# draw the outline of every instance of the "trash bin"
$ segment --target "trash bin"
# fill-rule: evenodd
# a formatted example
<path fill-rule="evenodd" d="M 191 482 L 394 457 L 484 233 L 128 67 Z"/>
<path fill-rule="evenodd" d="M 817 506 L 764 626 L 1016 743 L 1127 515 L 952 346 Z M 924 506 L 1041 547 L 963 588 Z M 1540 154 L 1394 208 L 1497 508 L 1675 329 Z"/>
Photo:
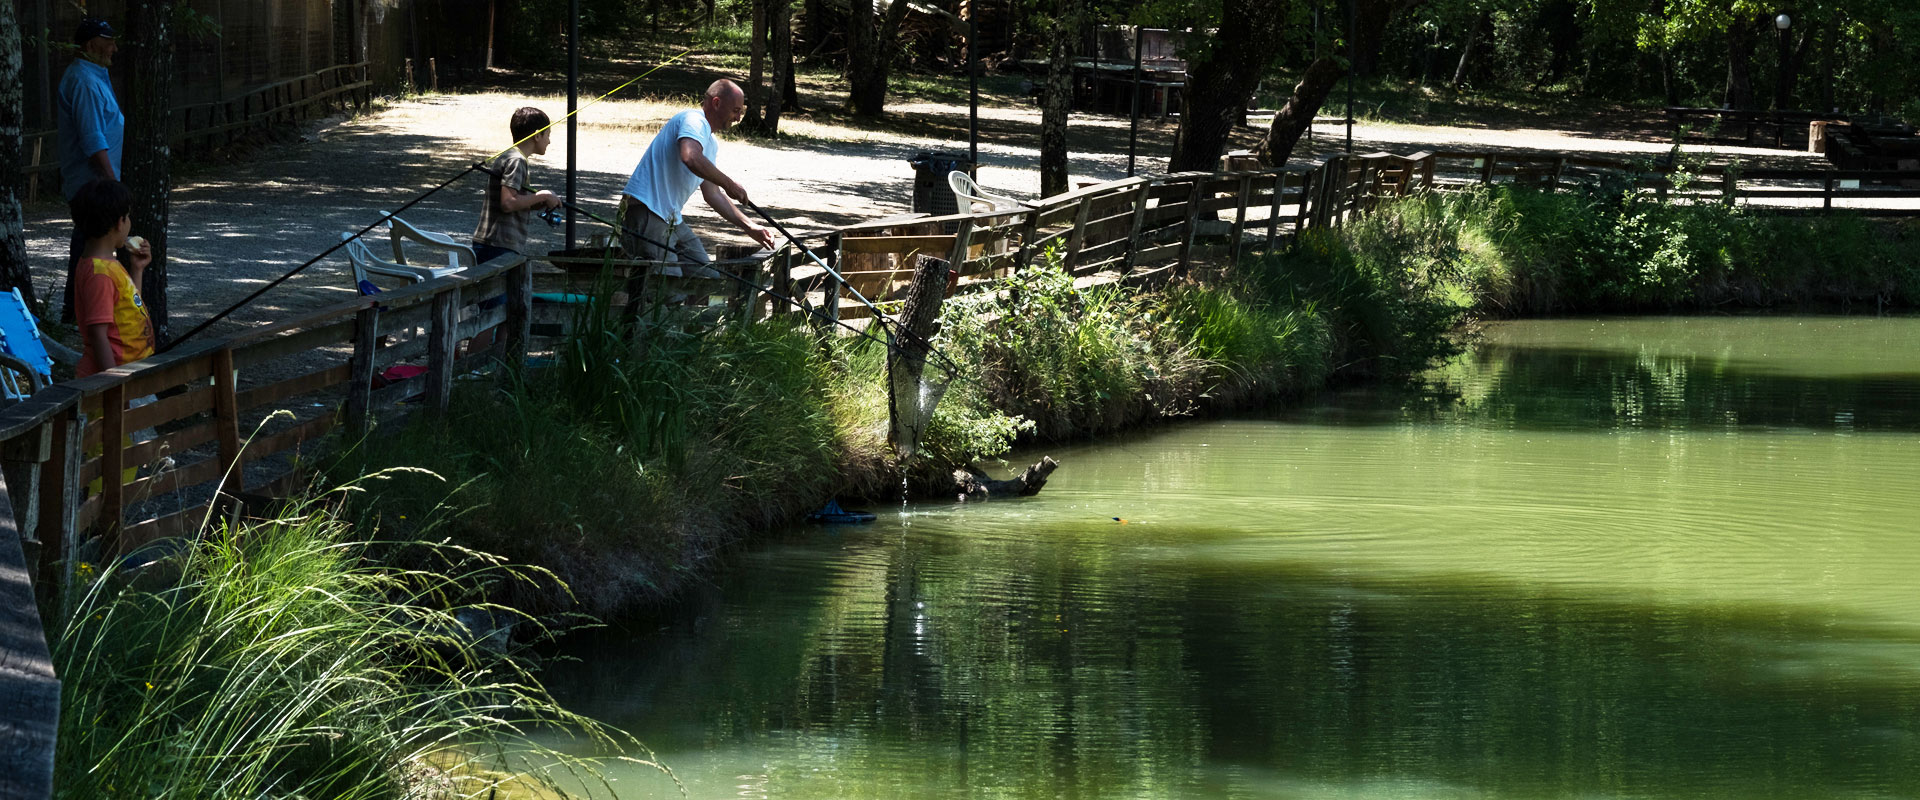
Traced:
<path fill-rule="evenodd" d="M 958 213 L 957 204 L 947 177 L 952 171 L 961 170 L 971 176 L 975 174 L 975 166 L 966 155 L 934 151 L 922 151 L 907 161 L 915 170 L 912 212 L 940 216 Z"/>

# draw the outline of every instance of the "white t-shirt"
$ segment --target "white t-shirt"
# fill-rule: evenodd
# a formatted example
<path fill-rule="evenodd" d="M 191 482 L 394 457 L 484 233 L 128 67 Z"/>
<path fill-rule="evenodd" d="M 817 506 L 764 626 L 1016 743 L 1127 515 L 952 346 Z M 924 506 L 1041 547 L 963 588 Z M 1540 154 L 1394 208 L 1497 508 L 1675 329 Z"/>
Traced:
<path fill-rule="evenodd" d="M 705 157 L 711 162 L 716 161 L 718 147 L 709 123 L 700 109 L 691 109 L 677 114 L 665 123 L 646 150 L 625 187 L 624 193 L 639 201 L 660 218 L 679 225 L 681 209 L 703 182 L 679 159 L 679 140 L 692 139 L 699 143 Z"/>

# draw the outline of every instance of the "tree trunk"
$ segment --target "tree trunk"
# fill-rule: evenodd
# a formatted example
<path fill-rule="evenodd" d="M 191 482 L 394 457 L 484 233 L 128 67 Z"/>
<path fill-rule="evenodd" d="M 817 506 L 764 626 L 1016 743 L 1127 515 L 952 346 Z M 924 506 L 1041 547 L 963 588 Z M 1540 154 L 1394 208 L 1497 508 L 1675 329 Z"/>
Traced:
<path fill-rule="evenodd" d="M 889 4 L 882 17 L 877 22 L 874 10 L 874 0 L 851 0 L 848 23 L 848 76 L 850 85 L 849 108 L 857 116 L 876 117 L 883 114 L 891 65 L 897 48 L 896 34 L 908 8 L 906 0 L 897 0 Z"/>
<path fill-rule="evenodd" d="M 1782 83 L 1783 91 L 1779 99 L 1779 105 L 1782 110 L 1791 108 L 1799 75 L 1804 68 L 1811 50 L 1820 33 L 1818 25 L 1807 25 L 1801 32 L 1798 44 L 1791 48 L 1783 65 L 1784 79 Z"/>
<path fill-rule="evenodd" d="M 744 130 L 758 132 L 764 130 L 764 108 L 768 103 L 768 94 L 764 76 L 767 51 L 768 0 L 750 0 L 751 10 L 751 36 L 749 78 L 745 90 L 746 110 L 741 125 Z"/>
<path fill-rule="evenodd" d="M 1069 191 L 1067 129 L 1074 85 L 1074 44 L 1080 29 L 1083 3 L 1079 0 L 1059 0 L 1058 14 L 1055 19 L 1049 46 L 1048 68 L 1043 95 L 1043 113 L 1040 142 L 1041 197 L 1048 197 Z"/>
<path fill-rule="evenodd" d="M 167 236 L 171 182 L 171 156 L 168 135 L 172 125 L 173 51 L 170 26 L 176 0 L 135 0 L 127 6 L 129 58 L 126 97 L 127 101 L 122 179 L 134 197 L 131 219 L 134 233 L 149 239 L 154 259 L 145 272 L 142 292 L 161 347 L 170 339 L 167 294 Z"/>
<path fill-rule="evenodd" d="M 1667 106 L 1681 106 L 1679 82 L 1675 69 L 1674 57 L 1670 49 L 1662 51 L 1660 58 L 1662 84 Z"/>
<path fill-rule="evenodd" d="M 0 290 L 19 288 L 31 307 L 34 302 L 34 293 L 25 253 L 23 213 L 19 193 L 22 184 L 22 132 L 25 112 L 23 74 L 23 42 L 18 25 L 16 3 L 0 4 Z"/>
<path fill-rule="evenodd" d="M 1483 20 L 1476 18 L 1469 23 L 1465 42 L 1449 88 L 1457 90 L 1463 82 L 1478 39 Z"/>
<path fill-rule="evenodd" d="M 1272 63 L 1279 50 L 1285 4 L 1256 0 L 1227 0 L 1223 7 L 1218 36 L 1205 59 L 1190 65 L 1182 100 L 1182 117 L 1175 135 L 1168 171 L 1214 170 L 1265 68 Z"/>
<path fill-rule="evenodd" d="M 1267 135 L 1258 148 L 1263 161 L 1272 166 L 1284 166 L 1301 136 L 1308 130 L 1315 116 L 1344 73 L 1341 64 L 1333 58 L 1323 58 L 1311 63 L 1285 104 L 1276 114 Z"/>
<path fill-rule="evenodd" d="M 770 0 L 769 23 L 771 41 L 771 51 L 768 99 L 764 113 L 764 131 L 769 134 L 777 132 L 781 112 L 785 109 L 793 84 L 792 29 L 792 0 Z"/>
<path fill-rule="evenodd" d="M 1752 92 L 1751 59 L 1756 40 L 1754 27 L 1749 20 L 1739 20 L 1730 25 L 1727 33 L 1728 55 L 1728 72 L 1724 100 L 1726 107 L 1737 109 L 1748 109 L 1754 106 Z"/>

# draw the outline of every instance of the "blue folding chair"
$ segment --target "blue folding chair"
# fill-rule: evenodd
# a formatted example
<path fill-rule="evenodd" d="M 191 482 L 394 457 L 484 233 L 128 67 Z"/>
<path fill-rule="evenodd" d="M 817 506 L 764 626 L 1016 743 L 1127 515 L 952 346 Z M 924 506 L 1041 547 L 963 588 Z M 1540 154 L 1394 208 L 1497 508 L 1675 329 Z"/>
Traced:
<path fill-rule="evenodd" d="M 53 360 L 40 336 L 36 322 L 18 288 L 0 295 L 0 402 L 11 404 L 30 396 L 51 383 Z"/>

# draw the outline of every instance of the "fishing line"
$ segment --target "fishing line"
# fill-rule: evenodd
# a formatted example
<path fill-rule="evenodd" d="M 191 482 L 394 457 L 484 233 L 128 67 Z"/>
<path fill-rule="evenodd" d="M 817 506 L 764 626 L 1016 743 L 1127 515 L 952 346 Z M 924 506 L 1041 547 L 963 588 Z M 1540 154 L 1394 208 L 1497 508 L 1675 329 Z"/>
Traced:
<path fill-rule="evenodd" d="M 268 291 L 327 257 L 386 221 L 382 218 L 368 225 L 349 237 L 345 237 L 319 254 L 270 282 L 238 302 L 228 307 L 170 342 L 157 352 L 166 352 L 256 299 Z M 396 216 L 474 171 L 473 166 L 468 168 L 399 207 L 392 214 Z"/>
<path fill-rule="evenodd" d="M 342 239 L 314 257 L 296 267 L 159 348 L 156 352 L 166 352 L 255 300 L 263 294 L 336 252 L 385 222 L 383 218 Z M 649 69 L 532 133 L 485 160 L 490 162 L 564 121 L 693 52 L 694 48 L 689 48 Z M 465 169 L 451 178 L 417 196 L 393 211 L 388 216 L 396 216 L 476 170 L 498 177 L 499 173 L 476 164 Z"/>
<path fill-rule="evenodd" d="M 755 203 L 747 200 L 746 205 L 775 227 L 790 243 L 803 252 L 830 275 L 836 279 L 857 299 L 867 307 L 884 329 L 888 328 L 887 319 L 881 311 L 837 271 L 806 247 L 777 220 Z M 925 337 L 906 329 L 898 320 L 892 320 L 891 331 L 895 337 L 914 341 L 926 349 L 929 354 L 937 356 L 946 364 L 945 369 L 951 375 L 958 374 L 957 366 Z"/>
<path fill-rule="evenodd" d="M 835 325 L 889 349 L 897 349 L 898 345 L 879 338 L 870 332 L 827 314 L 822 310 L 793 297 L 721 269 L 715 269 L 709 266 L 709 270 L 782 302 L 821 320 Z M 690 266 L 699 266 L 699 261 L 680 249 L 627 229 L 592 212 L 560 199 L 561 205 L 592 220 L 608 226 L 618 232 L 677 255 Z M 964 374 L 957 371 L 957 366 L 941 352 L 933 351 L 947 363 L 940 367 L 952 377 L 966 378 Z M 875 318 L 885 331 L 885 317 L 875 308 Z M 475 169 L 488 174 L 497 174 L 477 164 Z"/>

